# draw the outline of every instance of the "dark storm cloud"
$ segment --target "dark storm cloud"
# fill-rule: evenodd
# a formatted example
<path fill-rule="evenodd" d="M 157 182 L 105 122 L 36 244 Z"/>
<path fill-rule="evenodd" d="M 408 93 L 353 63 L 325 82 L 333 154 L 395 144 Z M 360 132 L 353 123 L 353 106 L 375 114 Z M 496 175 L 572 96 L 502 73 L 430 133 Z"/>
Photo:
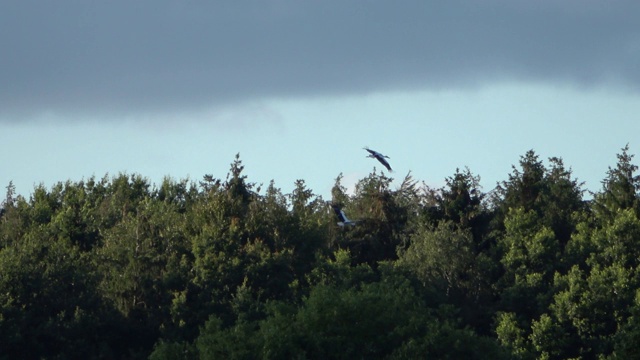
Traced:
<path fill-rule="evenodd" d="M 640 2 L 634 1 L 399 1 L 156 1 L 12 1 L 0 11 L 0 120 L 17 119 L 48 111 L 60 114 L 123 114 L 191 109 L 273 96 L 277 97 L 359 93 L 389 90 L 462 87 L 509 79 L 568 82 L 588 86 L 607 85 L 640 90 Z"/>

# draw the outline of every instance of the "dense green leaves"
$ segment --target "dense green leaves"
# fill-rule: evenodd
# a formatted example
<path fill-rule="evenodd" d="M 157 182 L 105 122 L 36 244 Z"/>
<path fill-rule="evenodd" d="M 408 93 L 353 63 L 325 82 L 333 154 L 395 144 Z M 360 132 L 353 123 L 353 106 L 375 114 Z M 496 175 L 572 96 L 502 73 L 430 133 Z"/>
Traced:
<path fill-rule="evenodd" d="M 157 187 L 141 176 L 124 174 L 36 187 L 28 199 L 16 194 L 10 183 L 0 209 L 0 358 L 247 359 L 406 358 L 501 359 L 638 358 L 640 326 L 640 182 L 627 145 L 618 156 L 618 164 L 607 172 L 602 191 L 585 202 L 581 185 L 558 157 L 544 162 L 530 150 L 496 190 L 484 194 L 471 170 L 458 170 L 438 189 L 428 188 L 408 175 L 394 188 L 393 179 L 375 171 L 357 182 L 350 193 L 337 176 L 329 202 L 314 194 L 301 179 L 296 181 L 292 192 L 284 195 L 273 181 L 263 188 L 248 181 L 238 155 L 224 180 L 207 174 L 198 184 L 166 177 Z M 357 226 L 339 227 L 330 205 L 342 207 Z"/>

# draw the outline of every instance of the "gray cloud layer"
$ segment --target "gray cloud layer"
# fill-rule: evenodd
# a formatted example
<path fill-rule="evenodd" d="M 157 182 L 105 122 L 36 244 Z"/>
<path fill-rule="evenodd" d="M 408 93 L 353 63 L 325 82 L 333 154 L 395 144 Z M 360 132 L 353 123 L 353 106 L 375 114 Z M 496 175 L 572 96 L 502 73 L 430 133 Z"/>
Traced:
<path fill-rule="evenodd" d="M 640 2 L 634 0 L 605 2 L 584 0 L 550 1 L 343 1 L 116 1 L 104 2 L 27 0 L 6 2 L 0 15 L 0 119 L 20 118 L 44 111 L 61 113 L 130 113 L 188 109 L 271 96 L 298 96 L 359 93 L 398 89 L 443 88 L 471 86 L 506 79 L 571 82 L 580 85 L 607 85 L 640 91 Z"/>

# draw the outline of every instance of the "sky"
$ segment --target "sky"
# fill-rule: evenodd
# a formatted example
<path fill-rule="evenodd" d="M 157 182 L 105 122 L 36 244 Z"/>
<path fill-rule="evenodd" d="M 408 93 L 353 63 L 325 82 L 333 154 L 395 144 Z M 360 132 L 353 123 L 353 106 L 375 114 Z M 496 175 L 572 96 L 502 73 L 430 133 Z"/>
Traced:
<path fill-rule="evenodd" d="M 36 186 L 128 173 L 141 175 L 157 186 L 165 176 L 198 182 L 205 174 L 224 179 L 236 154 L 240 154 L 248 181 L 266 186 L 271 180 L 285 193 L 290 193 L 299 178 L 315 193 L 327 199 L 339 173 L 347 189 L 382 165 L 366 157 L 365 145 L 390 157 L 395 187 L 409 174 L 430 187 L 440 187 L 459 167 L 479 176 L 486 193 L 507 178 L 522 155 L 532 148 L 546 164 L 549 157 L 560 157 L 587 190 L 598 191 L 609 167 L 615 167 L 621 148 L 628 144 L 632 154 L 640 154 L 640 1 L 552 0 L 433 1 L 429 0 L 385 1 L 326 0 L 322 1 L 177 1 L 155 0 L 95 2 L 91 1 L 3 1 L 0 16 L 0 125 L 0 186 L 13 183 L 18 193 L 28 198 Z"/>

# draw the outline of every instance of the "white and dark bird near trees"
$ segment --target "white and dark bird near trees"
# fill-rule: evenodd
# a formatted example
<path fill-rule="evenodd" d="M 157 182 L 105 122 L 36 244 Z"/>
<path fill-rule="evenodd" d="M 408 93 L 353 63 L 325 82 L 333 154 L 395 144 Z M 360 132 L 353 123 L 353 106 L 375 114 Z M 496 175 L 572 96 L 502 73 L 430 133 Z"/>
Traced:
<path fill-rule="evenodd" d="M 378 152 L 365 147 L 364 149 L 370 153 L 367 157 L 373 158 L 377 159 L 380 163 L 386 167 L 388 171 L 392 172 L 392 169 L 388 162 L 385 158 L 389 158 L 389 157 Z"/>
<path fill-rule="evenodd" d="M 344 212 L 340 207 L 336 205 L 332 205 L 332 207 L 339 221 L 338 220 L 337 224 L 342 227 L 346 225 L 356 226 L 357 221 L 351 220 L 348 219 Z"/>

